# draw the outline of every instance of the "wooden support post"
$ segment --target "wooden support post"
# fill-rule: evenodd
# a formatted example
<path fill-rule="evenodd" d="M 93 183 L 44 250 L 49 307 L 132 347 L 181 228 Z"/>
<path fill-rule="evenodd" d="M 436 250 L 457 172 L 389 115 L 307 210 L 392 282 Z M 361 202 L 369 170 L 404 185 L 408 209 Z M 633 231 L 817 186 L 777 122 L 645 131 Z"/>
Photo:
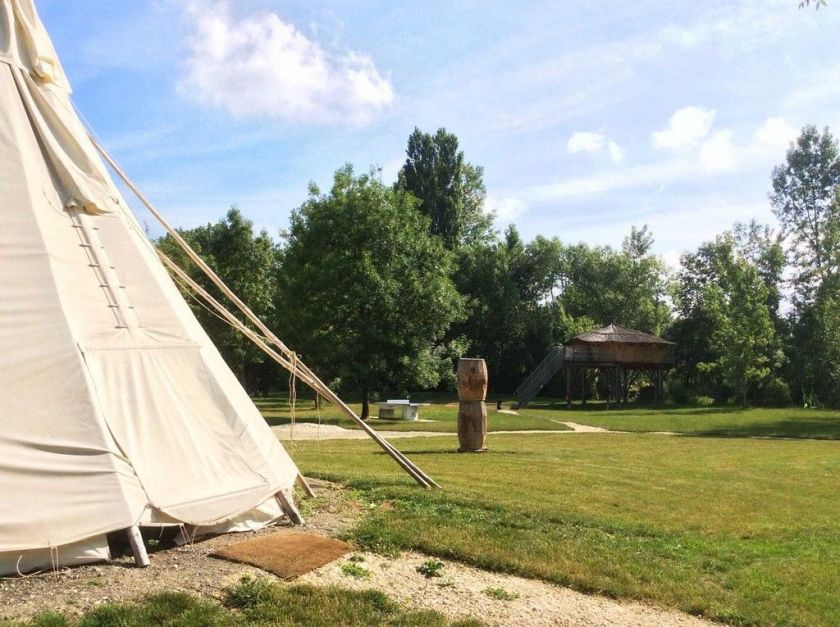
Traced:
<path fill-rule="evenodd" d="M 282 490 L 276 494 L 277 500 L 284 512 L 289 518 L 292 523 L 296 525 L 302 525 L 304 521 L 299 511 L 295 505 L 293 497 L 290 488 L 286 490 Z"/>
<path fill-rule="evenodd" d="M 308 497 L 313 498 L 317 495 L 311 487 L 306 479 L 303 475 L 299 473 L 296 479 L 296 483 L 304 490 Z"/>
<path fill-rule="evenodd" d="M 571 408 L 572 400 L 572 388 L 573 382 L 572 375 L 573 371 L 572 367 L 568 366 L 565 368 L 566 382 L 566 400 L 567 408 Z"/>
<path fill-rule="evenodd" d="M 656 405 L 662 405 L 663 387 L 663 375 L 661 367 L 656 369 L 656 381 L 655 385 L 656 395 Z"/>
<path fill-rule="evenodd" d="M 606 407 L 609 411 L 610 405 L 612 390 L 612 379 L 613 373 L 611 369 L 606 371 L 607 390 L 606 393 Z"/>
<path fill-rule="evenodd" d="M 622 392 L 623 406 L 626 407 L 629 401 L 629 387 L 631 378 L 625 369 L 622 369 Z"/>
<path fill-rule="evenodd" d="M 146 567 L 150 566 L 150 561 L 138 526 L 132 526 L 127 529 L 127 534 L 134 558 L 136 567 Z"/>
<path fill-rule="evenodd" d="M 582 405 L 585 406 L 586 404 L 586 390 L 587 376 L 587 372 L 586 368 L 581 368 L 581 385 Z"/>

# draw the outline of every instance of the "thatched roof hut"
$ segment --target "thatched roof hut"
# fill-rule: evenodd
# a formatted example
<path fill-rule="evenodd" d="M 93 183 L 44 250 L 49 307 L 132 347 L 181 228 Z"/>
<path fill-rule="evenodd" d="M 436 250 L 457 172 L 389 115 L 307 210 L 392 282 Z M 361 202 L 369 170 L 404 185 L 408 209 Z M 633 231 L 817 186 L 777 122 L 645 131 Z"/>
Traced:
<path fill-rule="evenodd" d="M 565 361 L 574 363 L 606 366 L 621 365 L 628 367 L 645 367 L 669 364 L 673 363 L 673 342 L 645 333 L 612 324 L 611 325 L 578 335 L 567 342 L 565 350 Z"/>

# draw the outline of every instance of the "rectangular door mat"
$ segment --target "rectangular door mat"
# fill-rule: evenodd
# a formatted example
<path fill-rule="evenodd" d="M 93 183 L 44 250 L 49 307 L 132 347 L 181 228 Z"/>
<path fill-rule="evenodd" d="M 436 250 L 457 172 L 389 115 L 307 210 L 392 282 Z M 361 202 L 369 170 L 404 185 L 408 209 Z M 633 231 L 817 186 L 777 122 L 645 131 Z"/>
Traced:
<path fill-rule="evenodd" d="M 283 579 L 291 579 L 321 567 L 352 551 L 353 547 L 348 543 L 328 537 L 303 532 L 279 532 L 228 546 L 211 554 L 212 556 L 258 567 Z"/>

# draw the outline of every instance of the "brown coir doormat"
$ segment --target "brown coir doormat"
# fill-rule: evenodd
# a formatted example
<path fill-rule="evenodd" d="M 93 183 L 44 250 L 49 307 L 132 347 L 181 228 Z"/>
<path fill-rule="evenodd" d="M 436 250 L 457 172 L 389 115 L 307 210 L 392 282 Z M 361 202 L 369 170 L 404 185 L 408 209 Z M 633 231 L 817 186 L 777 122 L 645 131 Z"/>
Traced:
<path fill-rule="evenodd" d="M 255 566 L 284 579 L 291 579 L 316 569 L 352 551 L 353 547 L 346 542 L 319 535 L 297 532 L 284 532 L 259 537 L 255 539 L 231 545 L 212 553 L 212 556 Z"/>

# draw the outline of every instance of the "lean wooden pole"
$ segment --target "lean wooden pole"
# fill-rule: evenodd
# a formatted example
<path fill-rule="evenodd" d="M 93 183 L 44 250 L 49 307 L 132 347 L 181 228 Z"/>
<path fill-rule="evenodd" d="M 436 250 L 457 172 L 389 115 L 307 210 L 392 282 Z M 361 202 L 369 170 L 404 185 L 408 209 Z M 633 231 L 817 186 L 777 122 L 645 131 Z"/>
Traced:
<path fill-rule="evenodd" d="M 339 407 L 367 432 L 403 469 L 423 487 L 440 486 L 418 468 L 400 452 L 359 418 L 354 412 L 301 362 L 296 359 L 294 364 L 267 345 L 263 338 L 246 326 L 223 305 L 190 277 L 165 254 L 158 250 L 158 254 L 165 266 L 190 288 L 203 298 L 232 326 L 242 333 L 279 364 L 297 376 L 316 391 Z"/>

